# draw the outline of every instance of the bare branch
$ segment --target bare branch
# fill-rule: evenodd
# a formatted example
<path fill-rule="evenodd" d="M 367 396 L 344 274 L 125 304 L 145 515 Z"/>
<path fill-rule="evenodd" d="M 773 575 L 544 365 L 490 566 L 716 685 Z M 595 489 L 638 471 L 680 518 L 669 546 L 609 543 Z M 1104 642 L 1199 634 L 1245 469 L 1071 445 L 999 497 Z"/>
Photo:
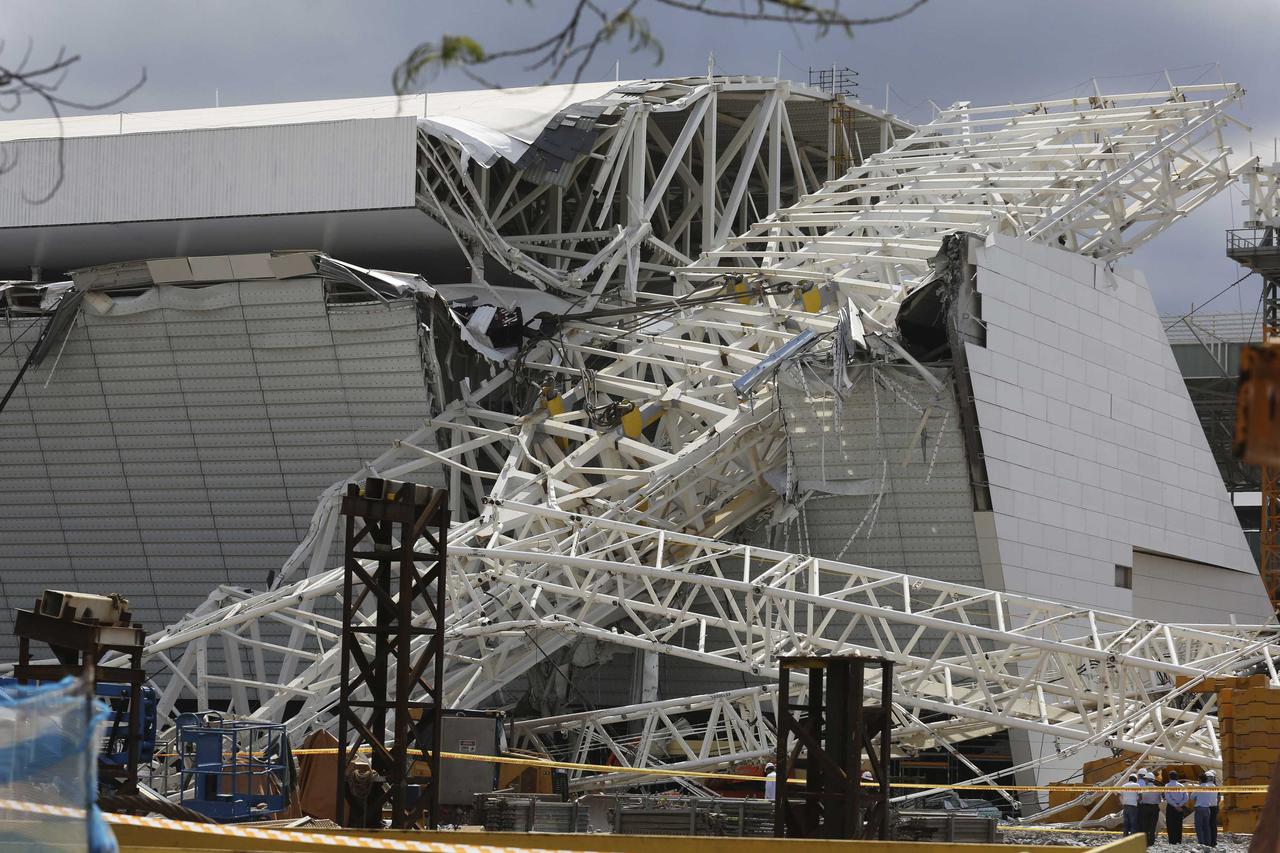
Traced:
<path fill-rule="evenodd" d="M 617 12 L 606 11 L 596 0 L 576 0 L 562 27 L 546 38 L 531 44 L 490 51 L 469 35 L 445 34 L 437 41 L 420 43 L 393 72 L 393 87 L 398 94 L 410 93 L 414 86 L 448 68 L 456 68 L 471 79 L 491 88 L 503 88 L 475 69 L 518 57 L 530 59 L 524 71 L 547 70 L 543 84 L 555 81 L 568 67 L 573 69 L 572 82 L 579 82 L 601 46 L 618 40 L 627 44 L 631 52 L 651 52 L 659 63 L 663 57 L 662 43 L 654 34 L 647 19 L 636 13 L 642 0 L 627 0 Z M 882 15 L 860 17 L 842 12 L 840 0 L 647 0 L 652 4 L 692 14 L 746 21 L 760 21 L 812 28 L 820 37 L 835 28 L 851 35 L 853 28 L 897 20 L 910 14 L 929 0 L 906 0 L 903 9 Z"/>
<path fill-rule="evenodd" d="M 23 198 L 29 203 L 42 204 L 50 200 L 64 182 L 65 142 L 62 130 L 63 112 L 69 109 L 92 111 L 107 109 L 120 103 L 141 88 L 146 83 L 146 70 L 142 69 L 138 80 L 119 94 L 103 101 L 90 103 L 72 100 L 59 94 L 59 89 L 67 78 L 71 69 L 82 58 L 78 55 L 68 55 L 65 47 L 60 47 L 55 57 L 46 64 L 35 68 L 28 68 L 33 52 L 33 43 L 28 39 L 27 48 L 17 65 L 10 67 L 0 63 L 0 111 L 13 113 L 21 107 L 25 98 L 31 97 L 40 101 L 58 124 L 59 131 L 56 137 L 55 176 L 48 192 L 33 198 L 24 193 Z M 16 167 L 18 152 L 5 144 L 0 146 L 0 176 Z M 6 44 L 0 40 L 0 56 Z"/>

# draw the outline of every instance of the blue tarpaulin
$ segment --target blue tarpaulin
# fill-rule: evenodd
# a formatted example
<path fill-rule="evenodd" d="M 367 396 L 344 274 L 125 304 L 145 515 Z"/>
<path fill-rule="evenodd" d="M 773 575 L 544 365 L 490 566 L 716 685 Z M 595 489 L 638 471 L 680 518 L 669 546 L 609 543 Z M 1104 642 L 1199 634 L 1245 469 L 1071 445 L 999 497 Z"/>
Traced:
<path fill-rule="evenodd" d="M 77 679 L 67 678 L 59 682 L 39 685 L 0 684 L 0 841 L 23 843 L 25 851 L 51 851 L 86 850 L 92 853 L 117 853 L 117 843 L 96 804 L 98 729 L 108 710 L 102 702 L 89 699 Z"/>

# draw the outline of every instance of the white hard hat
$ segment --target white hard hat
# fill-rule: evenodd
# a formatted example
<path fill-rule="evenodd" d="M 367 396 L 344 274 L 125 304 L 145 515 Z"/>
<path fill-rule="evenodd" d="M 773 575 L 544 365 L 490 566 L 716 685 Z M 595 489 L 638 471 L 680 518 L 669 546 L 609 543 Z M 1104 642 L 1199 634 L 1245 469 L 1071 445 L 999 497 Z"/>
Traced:
<path fill-rule="evenodd" d="M 872 781 L 873 779 L 873 774 L 869 771 L 863 771 L 861 775 L 861 780 Z"/>
<path fill-rule="evenodd" d="M 1213 777 L 1216 778 L 1216 774 L 1214 770 L 1210 769 L 1206 771 L 1205 775 L 1209 777 Z"/>

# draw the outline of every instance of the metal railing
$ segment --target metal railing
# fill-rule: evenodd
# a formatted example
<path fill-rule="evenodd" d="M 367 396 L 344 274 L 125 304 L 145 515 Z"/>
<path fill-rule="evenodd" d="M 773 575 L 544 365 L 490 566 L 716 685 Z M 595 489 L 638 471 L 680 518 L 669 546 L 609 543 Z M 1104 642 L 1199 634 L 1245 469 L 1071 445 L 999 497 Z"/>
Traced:
<path fill-rule="evenodd" d="M 1275 228 L 1269 226 L 1232 229 L 1227 230 L 1227 247 L 1228 253 L 1264 249 L 1280 249 Z"/>

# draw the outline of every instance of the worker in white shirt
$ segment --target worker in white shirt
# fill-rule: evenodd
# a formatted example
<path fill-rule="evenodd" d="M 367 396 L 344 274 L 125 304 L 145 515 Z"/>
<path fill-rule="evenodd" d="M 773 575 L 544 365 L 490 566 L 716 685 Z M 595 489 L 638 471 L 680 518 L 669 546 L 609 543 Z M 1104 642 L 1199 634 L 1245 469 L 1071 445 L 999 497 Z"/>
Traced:
<path fill-rule="evenodd" d="M 1180 844 L 1182 840 L 1182 827 L 1189 795 L 1183 790 L 1176 771 L 1170 771 L 1164 792 L 1166 825 L 1168 840 L 1170 844 Z"/>
<path fill-rule="evenodd" d="M 1157 785 L 1154 771 L 1147 770 L 1140 778 L 1142 785 L 1139 795 L 1139 806 L 1138 806 L 1140 829 L 1146 835 L 1148 847 L 1155 845 L 1161 798 L 1161 790 Z"/>
<path fill-rule="evenodd" d="M 1198 843 L 1205 847 L 1216 848 L 1217 836 L 1217 822 L 1219 807 L 1219 793 L 1215 791 L 1202 791 L 1193 792 L 1195 815 L 1194 820 Z M 1216 772 L 1209 770 L 1201 776 L 1200 787 L 1217 787 Z"/>
<path fill-rule="evenodd" d="M 1138 780 L 1138 776 L 1135 772 L 1129 776 L 1127 781 L 1121 787 L 1128 790 L 1123 791 L 1120 795 L 1123 817 L 1123 830 L 1126 837 L 1138 832 L 1138 808 L 1140 784 Z"/>
<path fill-rule="evenodd" d="M 767 763 L 765 767 L 764 798 L 769 801 L 774 801 L 776 798 L 776 769 L 774 763 Z"/>

